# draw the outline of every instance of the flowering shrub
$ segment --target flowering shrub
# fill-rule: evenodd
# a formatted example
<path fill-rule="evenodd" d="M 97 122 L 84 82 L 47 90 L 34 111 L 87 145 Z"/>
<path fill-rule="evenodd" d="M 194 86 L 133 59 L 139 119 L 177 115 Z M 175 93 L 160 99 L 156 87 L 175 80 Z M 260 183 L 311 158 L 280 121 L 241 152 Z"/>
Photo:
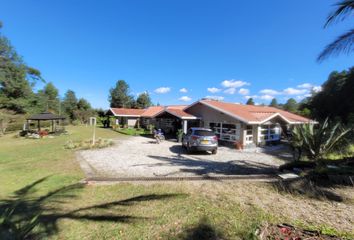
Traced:
<path fill-rule="evenodd" d="M 42 130 L 38 132 L 39 136 L 42 137 L 46 136 L 50 133 L 46 130 Z"/>

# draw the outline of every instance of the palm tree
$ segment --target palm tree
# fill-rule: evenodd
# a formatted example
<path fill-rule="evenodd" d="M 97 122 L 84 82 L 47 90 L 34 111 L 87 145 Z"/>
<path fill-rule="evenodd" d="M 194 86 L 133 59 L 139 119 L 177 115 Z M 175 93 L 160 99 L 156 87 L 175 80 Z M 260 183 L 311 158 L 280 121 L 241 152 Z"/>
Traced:
<path fill-rule="evenodd" d="M 352 29 L 347 32 L 341 35 L 334 41 L 326 46 L 324 50 L 319 55 L 317 60 L 320 62 L 332 55 L 339 55 L 340 53 L 344 53 L 348 54 L 354 50 L 354 29 Z M 325 28 L 334 23 L 339 21 L 343 21 L 347 17 L 354 13 L 354 0 L 343 0 L 334 5 L 338 7 L 333 13 L 329 15 L 325 24 Z"/>

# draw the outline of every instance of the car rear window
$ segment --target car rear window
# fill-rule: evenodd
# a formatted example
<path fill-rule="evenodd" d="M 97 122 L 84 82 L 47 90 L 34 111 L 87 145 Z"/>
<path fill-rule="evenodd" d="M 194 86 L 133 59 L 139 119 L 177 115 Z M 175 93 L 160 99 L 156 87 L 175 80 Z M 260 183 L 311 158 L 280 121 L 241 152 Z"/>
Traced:
<path fill-rule="evenodd" d="M 202 136 L 215 136 L 214 132 L 205 130 L 195 130 L 194 133 L 195 135 Z"/>

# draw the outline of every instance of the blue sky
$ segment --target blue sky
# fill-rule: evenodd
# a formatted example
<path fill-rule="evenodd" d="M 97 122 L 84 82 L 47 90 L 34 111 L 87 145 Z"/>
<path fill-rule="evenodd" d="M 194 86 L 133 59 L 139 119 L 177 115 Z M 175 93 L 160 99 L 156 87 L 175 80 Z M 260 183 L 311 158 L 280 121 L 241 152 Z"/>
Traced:
<path fill-rule="evenodd" d="M 168 104 L 180 104 L 189 103 L 207 96 L 213 96 L 232 102 L 245 102 L 246 96 L 254 96 L 257 103 L 269 103 L 271 97 L 276 97 L 281 103 L 290 97 L 300 99 L 306 95 L 312 87 L 321 86 L 332 70 L 345 70 L 354 64 L 354 56 L 342 56 L 329 59 L 319 65 L 315 59 L 323 47 L 341 33 L 349 29 L 350 25 L 348 20 L 324 30 L 323 23 L 337 1 L 323 0 L 309 0 L 235 1 L 191 1 L 153 0 L 129 1 L 107 0 L 102 1 L 78 0 L 47 1 L 43 0 L 1 0 L 1 12 L 0 19 L 4 24 L 3 32 L 10 40 L 28 64 L 41 70 L 44 78 L 48 81 L 52 81 L 59 89 L 62 96 L 67 89 L 75 90 L 77 96 L 87 98 L 94 107 L 108 108 L 108 92 L 118 79 L 124 79 L 129 83 L 133 95 L 147 90 L 155 103 Z"/>

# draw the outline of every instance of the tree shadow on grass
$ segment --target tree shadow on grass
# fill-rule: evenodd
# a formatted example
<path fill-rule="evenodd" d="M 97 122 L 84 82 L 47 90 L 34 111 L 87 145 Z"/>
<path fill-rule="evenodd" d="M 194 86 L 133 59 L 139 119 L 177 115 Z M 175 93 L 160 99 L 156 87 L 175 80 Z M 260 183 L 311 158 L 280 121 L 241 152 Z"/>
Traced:
<path fill-rule="evenodd" d="M 273 182 L 269 183 L 275 190 L 282 193 L 286 193 L 294 195 L 301 195 L 310 198 L 320 200 L 327 200 L 337 202 L 342 202 L 346 200 L 343 197 L 332 191 L 333 189 L 322 187 L 316 184 L 316 183 L 305 177 L 303 178 L 294 179 L 290 180 Z"/>
<path fill-rule="evenodd" d="M 231 159 L 223 162 L 219 161 L 208 160 L 203 157 L 199 157 L 198 155 L 188 156 L 177 155 L 170 157 L 166 157 L 154 155 L 148 155 L 148 157 L 161 161 L 163 163 L 141 164 L 150 167 L 156 167 L 163 166 L 167 167 L 172 166 L 179 167 L 180 172 L 188 173 L 192 175 L 199 176 L 214 174 L 227 176 L 228 175 L 255 175 L 274 174 L 278 172 L 277 167 L 268 164 L 246 160 L 235 160 Z"/>
<path fill-rule="evenodd" d="M 201 218 L 197 225 L 187 229 L 178 236 L 177 239 L 182 240 L 220 240 L 225 239 L 225 238 L 223 233 L 215 229 L 215 227 L 210 224 L 209 220 L 205 217 Z"/>
<path fill-rule="evenodd" d="M 7 216 L 0 214 L 0 239 L 14 239 L 17 233 L 12 232 L 16 229 L 19 231 L 28 231 L 27 235 L 20 237 L 26 239 L 37 239 L 45 236 L 47 237 L 58 232 L 58 221 L 62 219 L 83 220 L 102 222 L 110 222 L 131 223 L 140 220 L 146 219 L 145 217 L 126 215 L 111 212 L 104 214 L 106 210 L 114 210 L 115 207 L 119 206 L 123 207 L 130 206 L 146 201 L 161 200 L 180 196 L 182 194 L 155 194 L 141 195 L 130 198 L 79 208 L 67 211 L 60 208 L 59 205 L 69 199 L 73 199 L 79 197 L 79 190 L 84 188 L 85 184 L 74 184 L 56 189 L 42 196 L 35 197 L 31 194 L 37 193 L 35 187 L 49 178 L 45 177 L 34 182 L 14 192 L 13 196 L 7 199 L 0 200 L 0 213 L 7 213 Z M 35 220 L 36 231 L 32 231 L 32 225 Z M 6 224 L 1 220 L 6 217 Z M 31 226 L 30 231 L 27 230 Z"/>

